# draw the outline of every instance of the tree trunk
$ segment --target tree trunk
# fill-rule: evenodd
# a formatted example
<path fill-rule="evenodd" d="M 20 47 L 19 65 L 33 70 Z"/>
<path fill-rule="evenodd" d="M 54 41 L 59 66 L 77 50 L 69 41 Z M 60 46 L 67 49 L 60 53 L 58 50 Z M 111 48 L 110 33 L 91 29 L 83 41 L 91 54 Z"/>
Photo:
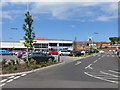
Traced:
<path fill-rule="evenodd" d="M 27 49 L 27 64 L 29 67 L 30 63 L 28 59 L 28 46 Z"/>

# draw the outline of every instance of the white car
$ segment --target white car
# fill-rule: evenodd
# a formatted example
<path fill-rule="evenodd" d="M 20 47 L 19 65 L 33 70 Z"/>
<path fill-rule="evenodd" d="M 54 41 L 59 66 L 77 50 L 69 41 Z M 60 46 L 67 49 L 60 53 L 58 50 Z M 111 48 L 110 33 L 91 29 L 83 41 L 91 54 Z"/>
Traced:
<path fill-rule="evenodd" d="M 104 51 L 102 50 L 100 50 L 99 53 L 104 53 Z"/>
<path fill-rule="evenodd" d="M 63 50 L 59 51 L 59 54 L 62 55 L 70 55 L 70 50 Z"/>

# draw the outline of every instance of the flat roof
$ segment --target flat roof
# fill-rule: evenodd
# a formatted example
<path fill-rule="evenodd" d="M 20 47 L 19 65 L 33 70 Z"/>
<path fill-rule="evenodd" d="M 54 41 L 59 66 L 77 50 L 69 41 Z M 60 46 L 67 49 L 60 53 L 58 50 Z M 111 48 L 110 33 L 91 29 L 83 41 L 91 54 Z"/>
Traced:
<path fill-rule="evenodd" d="M 61 41 L 71 41 L 73 40 L 69 40 L 59 39 L 33 39 L 36 40 L 51 40 L 56 41 L 54 40 Z M 25 39 L 20 39 L 23 40 Z"/>

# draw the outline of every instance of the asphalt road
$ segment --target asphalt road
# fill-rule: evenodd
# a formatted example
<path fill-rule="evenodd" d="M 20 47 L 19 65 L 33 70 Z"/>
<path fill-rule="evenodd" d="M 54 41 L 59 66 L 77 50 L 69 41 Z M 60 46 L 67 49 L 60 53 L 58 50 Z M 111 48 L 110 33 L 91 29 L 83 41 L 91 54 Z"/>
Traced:
<path fill-rule="evenodd" d="M 79 60 L 66 61 L 66 63 L 49 68 L 37 71 L 36 72 L 24 75 L 24 74 L 17 76 L 3 77 L 2 83 L 0 86 L 2 86 L 2 88 L 118 88 L 119 83 L 119 76 L 118 63 L 118 59 L 115 55 L 111 55 L 113 54 L 109 52 L 108 53 L 102 54 L 94 55 L 90 57 L 84 58 Z"/>

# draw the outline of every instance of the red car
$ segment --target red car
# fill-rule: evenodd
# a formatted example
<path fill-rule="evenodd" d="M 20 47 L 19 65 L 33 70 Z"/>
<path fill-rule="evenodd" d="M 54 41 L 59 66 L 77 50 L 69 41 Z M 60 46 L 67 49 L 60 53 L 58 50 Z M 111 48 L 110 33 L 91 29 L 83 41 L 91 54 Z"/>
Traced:
<path fill-rule="evenodd" d="M 81 51 L 71 51 L 70 54 L 72 56 L 83 55 L 85 54 L 81 53 Z"/>
<path fill-rule="evenodd" d="M 52 54 L 57 55 L 59 53 L 56 51 L 49 51 L 48 54 Z"/>
<path fill-rule="evenodd" d="M 87 50 L 86 53 L 94 53 L 94 50 Z"/>

